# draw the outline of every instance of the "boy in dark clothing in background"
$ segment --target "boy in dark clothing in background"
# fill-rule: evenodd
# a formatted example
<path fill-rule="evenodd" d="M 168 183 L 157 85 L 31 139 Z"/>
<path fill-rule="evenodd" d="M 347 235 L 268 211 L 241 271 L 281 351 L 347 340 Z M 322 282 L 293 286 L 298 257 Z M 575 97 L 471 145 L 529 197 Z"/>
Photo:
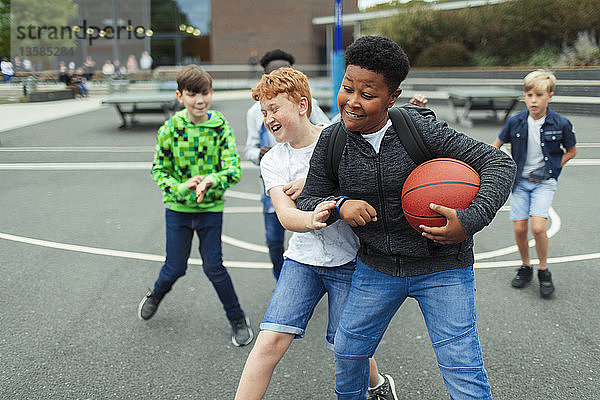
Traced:
<path fill-rule="evenodd" d="M 338 96 L 338 104 L 347 138 L 339 166 L 339 179 L 335 181 L 327 175 L 327 143 L 332 131 L 330 127 L 324 129 L 313 153 L 305 186 L 297 202 L 298 209 L 311 210 L 323 201 L 335 199 L 337 210 L 327 222 L 341 218 L 353 227 L 360 240 L 356 270 L 353 275 L 351 287 L 335 338 L 336 393 L 339 399 L 365 399 L 369 375 L 369 363 L 393 316 L 407 297 L 414 297 L 419 303 L 446 386 L 452 399 L 491 399 L 491 391 L 484 365 L 476 323 L 473 240 L 472 235 L 490 223 L 495 214 L 508 198 L 516 167 L 507 155 L 489 145 L 477 141 L 448 127 L 446 123 L 422 116 L 417 111 L 408 110 L 410 117 L 433 156 L 459 159 L 471 165 L 481 176 L 480 191 L 469 208 L 456 210 L 432 204 L 431 208 L 449 220 L 444 227 L 421 227 L 423 234 L 414 230 L 404 217 L 401 205 L 401 190 L 405 180 L 416 166 L 405 150 L 391 124 L 388 113 L 401 92 L 400 85 L 408 73 L 409 63 L 404 51 L 389 38 L 366 36 L 357 40 L 345 51 L 346 70 Z M 343 196 L 334 196 L 338 188 Z"/>
<path fill-rule="evenodd" d="M 232 328 L 231 341 L 236 346 L 245 346 L 253 340 L 253 333 L 248 319 L 241 308 L 230 277 L 222 262 L 221 232 L 225 190 L 241 180 L 241 169 L 233 133 L 228 123 L 220 112 L 208 109 L 213 95 L 212 80 L 209 74 L 197 65 L 188 65 L 177 74 L 177 98 L 185 107 L 166 122 L 158 131 L 155 156 L 152 168 L 152 177 L 163 191 L 163 200 L 165 204 L 166 240 L 166 260 L 152 289 L 146 294 L 139 305 L 138 316 L 145 321 L 152 318 L 166 293 L 170 291 L 176 280 L 185 274 L 194 232 L 198 235 L 203 269 L 218 295 Z"/>
<path fill-rule="evenodd" d="M 258 166 L 262 158 L 276 143 L 275 139 L 265 126 L 259 103 L 257 102 L 247 110 L 247 139 L 245 147 L 245 158 Z M 278 279 L 284 260 L 283 255 L 284 251 L 285 231 L 278 219 L 270 198 L 263 192 L 261 199 L 265 231 L 265 237 L 273 269 L 273 278 Z M 275 49 L 265 53 L 259 61 L 264 73 L 268 74 L 282 67 L 293 67 L 295 60 L 293 55 L 280 49 Z M 314 124 L 330 124 L 329 119 L 320 108 L 316 100 L 312 98 L 312 112 L 309 120 Z"/>

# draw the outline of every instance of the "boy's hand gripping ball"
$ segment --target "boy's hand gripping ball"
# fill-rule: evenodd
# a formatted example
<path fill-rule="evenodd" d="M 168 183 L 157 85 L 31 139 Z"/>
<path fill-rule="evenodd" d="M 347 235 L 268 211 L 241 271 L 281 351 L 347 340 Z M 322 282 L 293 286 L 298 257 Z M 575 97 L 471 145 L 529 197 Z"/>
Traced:
<path fill-rule="evenodd" d="M 480 186 L 480 178 L 477 172 L 467 164 L 459 160 L 450 158 L 436 158 L 423 163 L 413 170 L 404 183 L 401 196 L 403 212 L 407 220 L 413 228 L 420 232 L 419 226 L 439 227 L 446 225 L 446 218 L 430 209 L 429 205 L 432 203 L 455 209 L 464 209 L 468 207 L 477 194 Z"/>

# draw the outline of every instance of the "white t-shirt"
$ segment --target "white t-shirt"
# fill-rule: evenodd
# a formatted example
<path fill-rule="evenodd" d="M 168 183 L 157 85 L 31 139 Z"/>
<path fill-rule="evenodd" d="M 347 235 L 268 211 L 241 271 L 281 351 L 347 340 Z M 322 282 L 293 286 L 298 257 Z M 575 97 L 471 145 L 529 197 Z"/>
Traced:
<path fill-rule="evenodd" d="M 347 263 L 355 259 L 359 244 L 358 238 L 354 234 L 349 226 L 343 220 L 339 220 L 334 223 L 322 229 L 304 233 L 293 233 L 284 256 L 298 262 L 314 266 L 327 267 L 336 267 Z M 316 142 L 302 149 L 295 149 L 287 143 L 277 143 L 262 159 L 260 165 L 266 192 L 277 186 L 282 186 L 296 179 L 302 178 L 307 176 L 311 156 L 316 144 Z"/>
<path fill-rule="evenodd" d="M 371 144 L 377 154 L 379 153 L 380 146 L 385 133 L 390 126 L 392 126 L 392 122 L 389 118 L 385 125 L 381 129 L 376 132 L 369 134 L 364 134 L 362 135 L 365 140 Z"/>
<path fill-rule="evenodd" d="M 13 64 L 9 61 L 1 61 L 0 64 L 0 69 L 2 73 L 2 74 L 9 75 L 14 75 L 14 73 Z"/>
<path fill-rule="evenodd" d="M 536 169 L 541 167 L 545 164 L 541 147 L 540 135 L 540 131 L 545 121 L 545 117 L 535 120 L 529 115 L 527 120 L 528 124 L 528 131 L 527 154 L 526 161 L 523 170 L 522 177 L 528 177 L 530 173 Z"/>
<path fill-rule="evenodd" d="M 150 69 L 152 65 L 152 61 L 153 61 L 151 56 L 147 54 L 140 56 L 140 68 L 144 70 Z"/>

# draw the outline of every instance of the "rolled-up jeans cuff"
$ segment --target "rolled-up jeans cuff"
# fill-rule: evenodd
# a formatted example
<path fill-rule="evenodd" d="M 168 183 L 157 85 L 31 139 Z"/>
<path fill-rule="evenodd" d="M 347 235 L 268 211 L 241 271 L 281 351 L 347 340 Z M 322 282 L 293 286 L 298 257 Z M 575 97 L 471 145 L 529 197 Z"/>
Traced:
<path fill-rule="evenodd" d="M 264 322 L 260 324 L 260 329 L 282 333 L 293 334 L 297 338 L 303 338 L 305 333 L 304 330 L 297 327 L 286 325 Z"/>

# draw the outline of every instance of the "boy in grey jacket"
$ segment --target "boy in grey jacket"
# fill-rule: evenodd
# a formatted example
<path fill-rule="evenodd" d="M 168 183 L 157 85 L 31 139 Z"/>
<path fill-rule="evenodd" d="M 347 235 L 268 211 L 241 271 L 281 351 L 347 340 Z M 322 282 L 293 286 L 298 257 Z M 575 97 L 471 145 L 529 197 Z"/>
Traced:
<path fill-rule="evenodd" d="M 338 104 L 347 138 L 340 162 L 337 182 L 327 175 L 327 143 L 333 127 L 324 129 L 314 150 L 305 186 L 297 202 L 298 209 L 313 210 L 321 201 L 336 200 L 336 210 L 327 222 L 331 223 L 339 217 L 352 226 L 360 241 L 357 263 L 346 305 L 339 324 L 335 339 L 336 392 L 339 399 L 364 399 L 368 384 L 369 368 L 368 358 L 373 355 L 391 319 L 407 297 L 414 297 L 419 303 L 445 384 L 452 399 L 491 399 L 491 391 L 485 369 L 476 324 L 473 240 L 472 235 L 490 223 L 498 209 L 504 204 L 510 192 L 515 173 L 515 163 L 501 151 L 453 130 L 445 123 L 409 110 L 411 118 L 433 156 L 459 159 L 471 165 L 480 175 L 481 183 L 478 195 L 467 209 L 452 209 L 432 204 L 431 208 L 445 217 L 448 222 L 444 227 L 422 227 L 422 234 L 413 229 L 403 215 L 400 196 L 404 181 L 416 166 L 402 145 L 387 114 L 401 92 L 400 85 L 408 73 L 409 63 L 404 51 L 390 39 L 367 35 L 357 40 L 345 51 L 346 70 L 338 96 Z M 338 188 L 343 196 L 334 196 Z"/>

